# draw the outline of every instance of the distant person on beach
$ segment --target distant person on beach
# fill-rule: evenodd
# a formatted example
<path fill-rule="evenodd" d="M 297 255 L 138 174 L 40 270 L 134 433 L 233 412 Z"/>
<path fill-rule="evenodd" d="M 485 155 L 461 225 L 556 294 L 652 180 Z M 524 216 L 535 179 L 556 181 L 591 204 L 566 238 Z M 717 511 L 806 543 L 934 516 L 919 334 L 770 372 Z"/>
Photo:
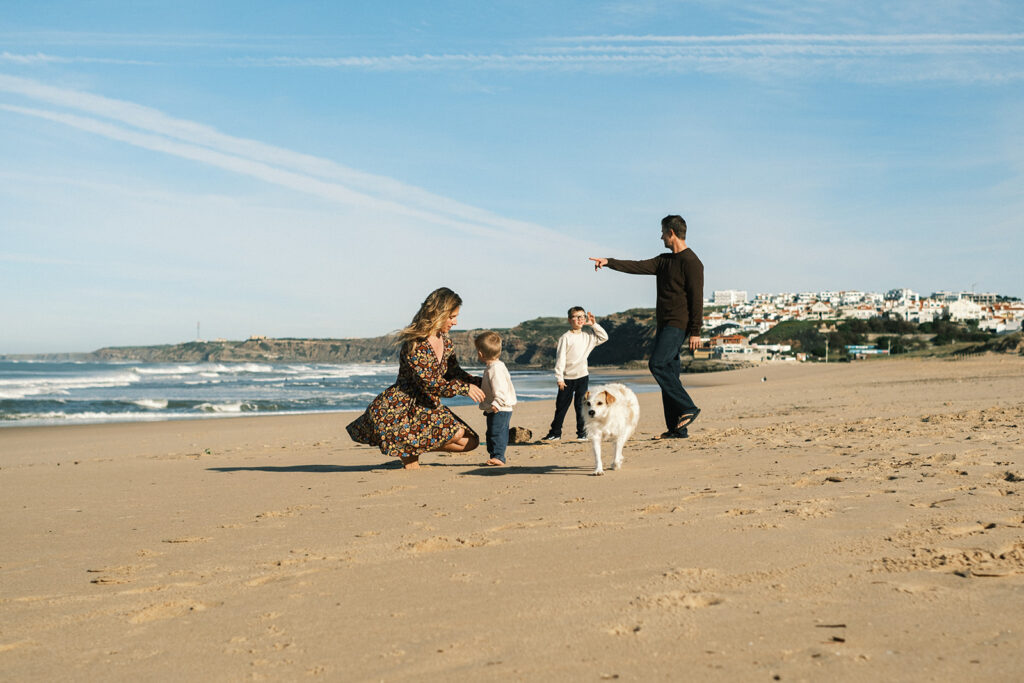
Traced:
<path fill-rule="evenodd" d="M 585 439 L 582 405 L 589 383 L 588 357 L 595 347 L 608 340 L 608 334 L 596 321 L 592 313 L 586 312 L 584 308 L 576 306 L 568 310 L 568 323 L 570 328 L 557 340 L 554 372 L 558 388 L 554 417 L 544 441 L 560 441 L 564 419 L 571 403 L 575 410 L 577 440 Z M 591 329 L 583 329 L 587 325 Z"/>
<path fill-rule="evenodd" d="M 636 261 L 591 257 L 597 271 L 606 266 L 622 273 L 656 275 L 656 313 L 657 329 L 649 363 L 650 370 L 661 389 L 667 431 L 657 438 L 688 438 L 687 426 L 696 419 L 700 411 L 681 384 L 680 348 L 686 344 L 691 351 L 700 347 L 700 333 L 703 322 L 703 264 L 685 242 L 687 227 L 684 219 L 677 215 L 669 215 L 661 220 L 661 238 L 665 247 L 672 251 L 647 260 Z"/>
<path fill-rule="evenodd" d="M 485 398 L 480 386 L 482 380 L 463 371 L 455 355 L 449 332 L 456 324 L 462 303 L 460 296 L 444 286 L 430 293 L 409 325 L 399 332 L 397 340 L 401 343 L 399 372 L 396 382 L 373 400 L 364 413 L 346 427 L 350 436 L 355 442 L 376 446 L 386 455 L 399 458 L 406 469 L 418 469 L 420 456 L 427 451 L 468 452 L 479 446 L 479 436 L 441 402 L 441 398 L 465 395 L 478 403 Z"/>
<path fill-rule="evenodd" d="M 485 397 L 480 406 L 486 416 L 486 444 L 489 458 L 485 463 L 489 466 L 502 466 L 506 464 L 506 451 L 509 438 L 509 429 L 512 412 L 517 400 L 515 390 L 508 370 L 504 363 L 499 359 L 502 346 L 501 337 L 496 332 L 488 331 L 477 336 L 474 341 L 480 362 L 486 364 L 481 387 Z"/>

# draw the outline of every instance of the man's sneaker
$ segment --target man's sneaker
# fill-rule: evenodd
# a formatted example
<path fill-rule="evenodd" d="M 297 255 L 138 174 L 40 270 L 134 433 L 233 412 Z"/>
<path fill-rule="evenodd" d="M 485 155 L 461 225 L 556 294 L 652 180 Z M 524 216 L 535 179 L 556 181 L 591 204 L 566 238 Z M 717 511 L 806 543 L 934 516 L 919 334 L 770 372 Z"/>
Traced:
<path fill-rule="evenodd" d="M 585 436 L 579 436 L 575 439 L 578 441 L 586 441 L 589 439 Z"/>
<path fill-rule="evenodd" d="M 553 434 L 549 434 L 542 438 L 543 441 L 559 441 L 561 437 L 558 435 Z"/>

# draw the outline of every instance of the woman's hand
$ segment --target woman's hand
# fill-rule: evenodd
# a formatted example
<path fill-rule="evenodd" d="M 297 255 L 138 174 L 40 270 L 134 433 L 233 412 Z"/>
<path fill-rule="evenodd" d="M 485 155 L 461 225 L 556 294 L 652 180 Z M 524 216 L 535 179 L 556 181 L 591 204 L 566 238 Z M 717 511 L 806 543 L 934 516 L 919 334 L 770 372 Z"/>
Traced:
<path fill-rule="evenodd" d="M 477 385 L 469 384 L 469 392 L 468 394 L 470 399 L 477 403 L 479 403 L 485 400 L 486 396 L 480 387 L 475 386 Z"/>

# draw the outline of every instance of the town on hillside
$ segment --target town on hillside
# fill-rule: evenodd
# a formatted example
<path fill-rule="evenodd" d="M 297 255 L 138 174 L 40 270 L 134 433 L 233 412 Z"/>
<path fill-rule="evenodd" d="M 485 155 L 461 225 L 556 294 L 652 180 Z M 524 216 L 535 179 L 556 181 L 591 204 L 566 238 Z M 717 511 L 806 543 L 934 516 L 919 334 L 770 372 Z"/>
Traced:
<path fill-rule="evenodd" d="M 840 354 L 844 358 L 857 358 L 906 351 L 907 347 L 941 335 L 950 328 L 965 330 L 964 339 L 971 339 L 970 334 L 990 336 L 1020 332 L 1024 313 L 1024 303 L 1019 298 L 986 293 L 940 291 L 926 297 L 906 288 L 890 290 L 884 294 L 864 291 L 834 291 L 787 293 L 758 293 L 752 301 L 745 290 L 717 290 L 705 304 L 703 348 L 696 352 L 695 357 L 754 361 L 775 360 L 806 361 L 809 355 L 825 356 Z M 800 328 L 817 334 L 825 350 L 805 348 L 810 344 L 791 343 Z M 829 352 L 830 336 L 842 346 Z M 845 341 L 863 342 L 872 338 L 886 343 L 841 343 Z M 838 330 L 848 333 L 844 335 L 819 334 Z M 790 343 L 772 343 L 772 337 Z"/>

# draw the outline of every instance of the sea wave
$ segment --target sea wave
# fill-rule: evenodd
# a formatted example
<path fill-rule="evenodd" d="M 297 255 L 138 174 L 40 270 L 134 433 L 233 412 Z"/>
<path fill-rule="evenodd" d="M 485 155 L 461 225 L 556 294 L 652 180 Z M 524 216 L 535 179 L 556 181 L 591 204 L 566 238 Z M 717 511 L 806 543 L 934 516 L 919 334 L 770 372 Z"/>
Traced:
<path fill-rule="evenodd" d="M 167 408 L 169 404 L 168 399 L 141 399 L 132 401 L 133 404 L 148 410 L 163 410 Z"/>
<path fill-rule="evenodd" d="M 145 376 L 180 375 L 194 374 L 201 371 L 198 366 L 183 365 L 171 366 L 138 366 L 131 368 L 135 373 Z"/>
<path fill-rule="evenodd" d="M 239 402 L 215 403 L 203 403 L 196 406 L 196 409 L 203 412 L 220 413 L 232 413 L 253 412 L 260 409 L 256 404 L 245 401 L 237 401 Z"/>
<path fill-rule="evenodd" d="M 17 399 L 32 396 L 39 396 L 55 394 L 60 395 L 66 395 L 75 390 L 124 387 L 139 382 L 140 378 L 132 372 L 124 372 L 70 377 L 31 377 L 8 379 L 0 379 L 0 398 L 7 399 Z"/>

